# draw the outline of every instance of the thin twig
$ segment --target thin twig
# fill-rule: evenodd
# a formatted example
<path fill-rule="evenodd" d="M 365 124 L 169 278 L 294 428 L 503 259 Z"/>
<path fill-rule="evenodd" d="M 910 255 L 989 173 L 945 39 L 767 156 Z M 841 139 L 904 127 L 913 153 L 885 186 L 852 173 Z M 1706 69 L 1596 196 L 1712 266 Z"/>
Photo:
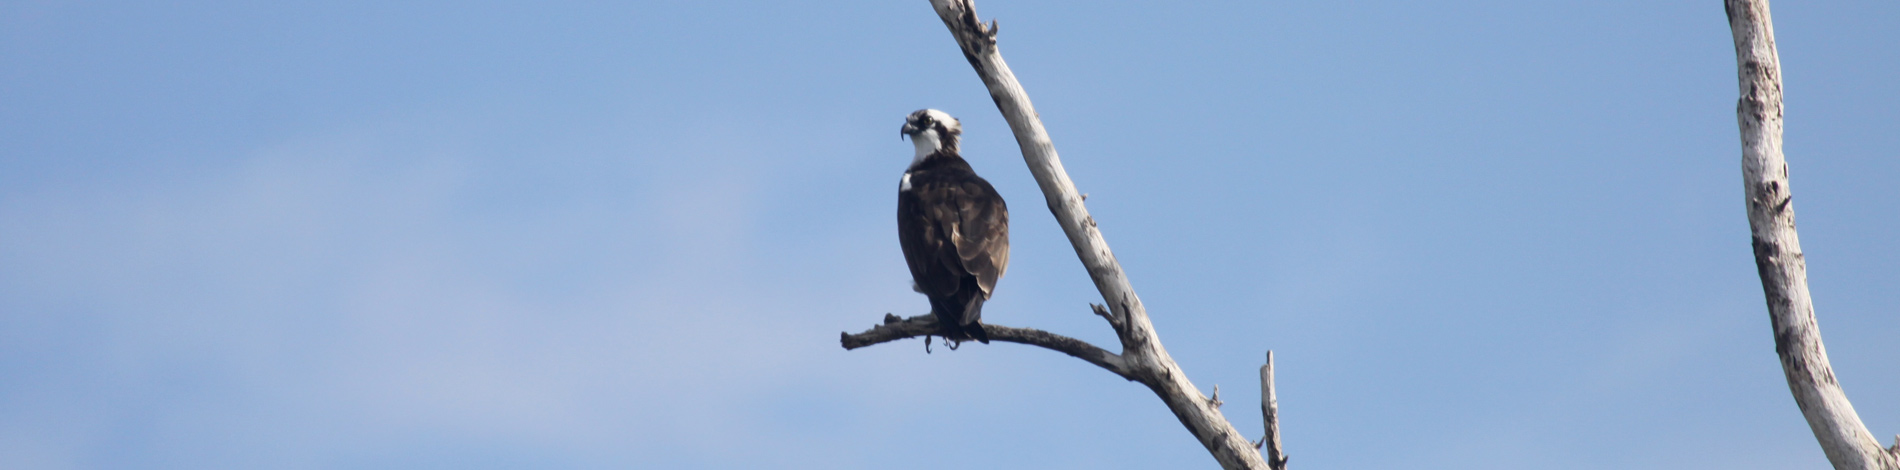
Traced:
<path fill-rule="evenodd" d="M 1100 304 L 1096 304 L 1090 303 L 1092 312 L 1106 320 L 1117 334 L 1119 339 L 1125 332 L 1125 325 L 1123 321 L 1106 307 Z"/>

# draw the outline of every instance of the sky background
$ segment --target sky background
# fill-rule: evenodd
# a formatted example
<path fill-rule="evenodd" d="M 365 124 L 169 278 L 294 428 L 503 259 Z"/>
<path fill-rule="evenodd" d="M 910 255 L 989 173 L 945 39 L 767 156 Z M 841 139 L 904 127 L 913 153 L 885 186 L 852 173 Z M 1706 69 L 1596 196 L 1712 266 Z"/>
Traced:
<path fill-rule="evenodd" d="M 895 189 L 912 150 L 896 134 L 906 112 L 932 106 L 963 118 L 966 156 L 1015 205 L 1012 261 L 984 320 L 1063 333 L 1114 348 L 1112 332 L 1086 306 L 1100 300 L 1049 213 L 987 94 L 926 1 L 764 2 L 135 2 L 16 0 L 0 3 L 0 469 L 1215 468 L 1214 462 L 1149 390 L 1062 354 L 1008 343 L 927 353 L 917 340 L 844 352 L 837 334 L 929 308 L 911 288 L 894 233 Z M 1257 369 L 1267 349 L 1276 351 L 1284 443 L 1296 469 L 1827 468 L 1790 395 L 1776 360 L 1743 212 L 1732 41 L 1720 2 L 1111 2 L 982 0 L 978 13 L 1001 20 L 1001 45 L 1173 356 L 1199 387 L 1222 386 L 1227 415 L 1244 434 L 1259 436 Z M 1816 307 L 1836 373 L 1876 437 L 1900 431 L 1900 79 L 1900 4 L 1887 1 L 1775 3 L 1787 98 L 1787 152 Z"/>

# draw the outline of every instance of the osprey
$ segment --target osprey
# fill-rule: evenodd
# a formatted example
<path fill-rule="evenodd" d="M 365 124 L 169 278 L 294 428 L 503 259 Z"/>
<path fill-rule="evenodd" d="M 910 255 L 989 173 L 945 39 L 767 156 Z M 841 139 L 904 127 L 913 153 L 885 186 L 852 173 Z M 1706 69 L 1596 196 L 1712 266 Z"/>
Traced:
<path fill-rule="evenodd" d="M 961 123 L 944 112 L 926 108 L 910 114 L 900 132 L 915 144 L 915 156 L 900 182 L 898 201 L 898 226 L 901 245 L 917 291 L 927 296 L 947 340 L 960 341 L 974 339 L 988 344 L 988 337 L 979 320 L 983 303 L 990 298 L 997 280 L 1005 273 L 1009 257 L 1007 208 L 1003 200 L 989 183 L 977 175 L 957 151 Z"/>

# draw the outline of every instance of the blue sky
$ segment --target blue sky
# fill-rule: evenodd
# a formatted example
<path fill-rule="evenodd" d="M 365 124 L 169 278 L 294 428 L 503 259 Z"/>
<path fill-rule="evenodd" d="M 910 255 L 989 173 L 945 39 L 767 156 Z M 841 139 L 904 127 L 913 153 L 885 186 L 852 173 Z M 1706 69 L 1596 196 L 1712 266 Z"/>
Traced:
<path fill-rule="evenodd" d="M 505 3 L 499 2 L 94 2 L 27 0 L 0 4 L 0 467 L 14 469 L 1156 468 L 1212 468 L 1214 463 L 1148 390 L 1056 352 L 1002 344 L 926 354 L 915 340 L 844 352 L 836 335 L 869 327 L 885 313 L 922 314 L 894 239 L 894 188 L 911 152 L 895 131 L 908 111 L 936 107 L 963 118 L 966 155 L 1015 207 L 1012 264 L 984 318 L 1112 344 L 1112 332 L 1086 309 L 1098 297 L 1040 199 L 1004 124 L 926 1 Z M 1719 2 L 985 2 L 979 13 L 1001 19 L 1002 50 L 1036 103 L 1068 167 L 1174 356 L 1200 387 L 1221 386 L 1236 427 L 1258 435 L 1256 368 L 1267 348 L 1277 351 L 1285 443 L 1297 468 L 1826 468 L 1781 378 L 1750 253 L 1741 196 L 1733 47 Z M 1836 372 L 1875 436 L 1900 434 L 1900 248 L 1900 80 L 1900 5 L 1866 2 L 1777 2 L 1774 11 L 1787 88 L 1787 150 L 1817 310 Z"/>

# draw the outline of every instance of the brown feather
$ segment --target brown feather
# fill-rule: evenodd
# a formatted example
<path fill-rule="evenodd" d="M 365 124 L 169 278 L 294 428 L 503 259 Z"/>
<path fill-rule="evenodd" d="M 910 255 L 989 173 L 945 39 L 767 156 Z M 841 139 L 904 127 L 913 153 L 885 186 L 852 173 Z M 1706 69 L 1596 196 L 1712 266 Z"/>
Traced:
<path fill-rule="evenodd" d="M 1006 270 L 1008 261 L 1008 217 L 1006 205 L 990 184 L 976 175 L 960 157 L 950 152 L 939 152 L 915 163 L 907 173 L 910 189 L 900 191 L 898 208 L 900 241 L 917 290 L 927 295 L 949 331 L 961 335 L 970 324 L 979 329 L 981 305 L 992 296 L 995 286 Z"/>

